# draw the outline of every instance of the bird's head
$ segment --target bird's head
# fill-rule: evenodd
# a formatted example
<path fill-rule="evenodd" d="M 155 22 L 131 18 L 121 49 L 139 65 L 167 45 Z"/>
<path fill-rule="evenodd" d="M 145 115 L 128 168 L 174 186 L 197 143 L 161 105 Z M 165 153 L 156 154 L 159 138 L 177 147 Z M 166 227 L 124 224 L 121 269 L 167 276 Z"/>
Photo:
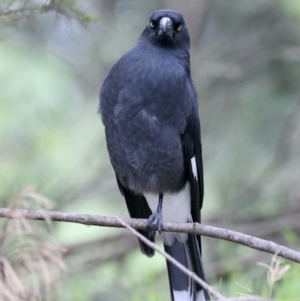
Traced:
<path fill-rule="evenodd" d="M 188 30 L 186 26 L 185 21 L 183 17 L 179 12 L 171 10 L 158 10 L 153 13 L 150 17 L 149 21 L 141 36 L 143 39 L 145 38 L 153 44 L 169 48 L 181 48 L 189 51 L 190 39 Z"/>

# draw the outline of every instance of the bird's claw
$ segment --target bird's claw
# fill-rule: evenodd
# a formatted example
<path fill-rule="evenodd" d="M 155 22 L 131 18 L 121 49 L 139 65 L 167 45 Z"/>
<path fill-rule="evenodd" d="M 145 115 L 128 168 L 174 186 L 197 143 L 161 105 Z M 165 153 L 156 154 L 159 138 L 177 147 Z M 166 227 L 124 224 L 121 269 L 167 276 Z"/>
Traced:
<path fill-rule="evenodd" d="M 148 218 L 147 223 L 147 230 L 149 233 L 150 238 L 155 238 L 156 232 L 157 230 L 161 235 L 162 229 L 162 213 L 157 211 L 156 211 Z"/>

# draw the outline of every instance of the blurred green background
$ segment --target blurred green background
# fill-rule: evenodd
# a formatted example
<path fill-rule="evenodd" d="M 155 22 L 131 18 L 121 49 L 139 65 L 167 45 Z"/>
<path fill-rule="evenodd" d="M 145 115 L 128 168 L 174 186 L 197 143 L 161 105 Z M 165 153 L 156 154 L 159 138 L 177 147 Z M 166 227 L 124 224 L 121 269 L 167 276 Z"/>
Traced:
<path fill-rule="evenodd" d="M 71 212 L 128 217 L 125 204 L 118 190 L 105 145 L 104 129 L 98 114 L 98 91 L 108 71 L 124 52 L 133 47 L 153 11 L 162 8 L 172 8 L 182 12 L 189 26 L 192 39 L 191 60 L 193 77 L 197 88 L 200 101 L 205 184 L 205 198 L 202 216 L 204 223 L 232 229 L 273 241 L 299 250 L 300 214 L 300 2 L 296 0 L 191 0 L 187 1 L 175 0 L 136 1 L 130 0 L 79 0 L 73 4 L 69 1 L 51 1 L 54 9 L 50 11 L 29 9 L 46 3 L 37 1 L 4 1 L 0 2 L 0 203 L 4 208 L 22 188 L 33 184 L 39 193 L 54 201 L 56 210 Z M 51 292 L 52 300 L 115 300 L 169 300 L 169 292 L 165 262 L 158 254 L 150 260 L 139 253 L 137 240 L 124 230 L 90 227 L 56 222 L 53 230 L 58 242 L 69 249 L 64 256 L 68 269 L 61 281 L 61 286 Z M 273 256 L 215 239 L 203 238 L 203 256 L 208 281 L 225 295 L 233 297 L 246 294 L 268 295 L 267 269 L 257 265 L 258 260 L 269 264 Z M 273 297 L 278 300 L 299 300 L 300 265 L 292 264 L 290 269 L 274 287 Z M 8 12 L 20 9 L 16 14 Z"/>

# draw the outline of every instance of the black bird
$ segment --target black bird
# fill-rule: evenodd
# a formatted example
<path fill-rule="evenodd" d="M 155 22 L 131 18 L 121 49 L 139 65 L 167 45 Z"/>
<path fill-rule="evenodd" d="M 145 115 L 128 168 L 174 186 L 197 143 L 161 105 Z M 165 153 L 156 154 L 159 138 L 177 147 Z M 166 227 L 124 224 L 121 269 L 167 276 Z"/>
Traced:
<path fill-rule="evenodd" d="M 202 155 L 197 93 L 190 72 L 190 39 L 184 18 L 180 13 L 170 10 L 159 10 L 152 14 L 135 47 L 122 56 L 120 60 L 114 65 L 103 83 L 100 93 L 100 112 L 104 123 L 108 150 L 120 190 L 125 199 L 131 218 L 148 218 L 148 230 L 140 232 L 149 239 L 154 241 L 156 231 L 162 231 L 162 221 L 185 222 L 200 222 L 200 212 L 204 195 Z M 163 239 L 166 252 L 205 280 L 201 257 L 201 244 L 199 236 L 180 233 L 169 233 L 163 232 Z M 172 301 L 190 300 L 210 300 L 208 292 L 171 264 L 167 263 Z M 141 251 L 149 257 L 154 256 L 154 251 L 140 241 Z"/>

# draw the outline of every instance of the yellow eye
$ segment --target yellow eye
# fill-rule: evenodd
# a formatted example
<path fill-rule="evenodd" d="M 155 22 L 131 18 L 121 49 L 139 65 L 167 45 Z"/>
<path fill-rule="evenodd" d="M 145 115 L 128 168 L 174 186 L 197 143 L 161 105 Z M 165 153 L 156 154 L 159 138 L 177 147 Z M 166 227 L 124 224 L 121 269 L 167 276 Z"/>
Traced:
<path fill-rule="evenodd" d="M 152 20 L 150 23 L 150 27 L 153 28 L 155 28 L 155 24 Z"/>
<path fill-rule="evenodd" d="M 178 25 L 176 29 L 177 29 L 178 32 L 182 30 L 182 25 L 180 25 L 182 24 Z"/>

